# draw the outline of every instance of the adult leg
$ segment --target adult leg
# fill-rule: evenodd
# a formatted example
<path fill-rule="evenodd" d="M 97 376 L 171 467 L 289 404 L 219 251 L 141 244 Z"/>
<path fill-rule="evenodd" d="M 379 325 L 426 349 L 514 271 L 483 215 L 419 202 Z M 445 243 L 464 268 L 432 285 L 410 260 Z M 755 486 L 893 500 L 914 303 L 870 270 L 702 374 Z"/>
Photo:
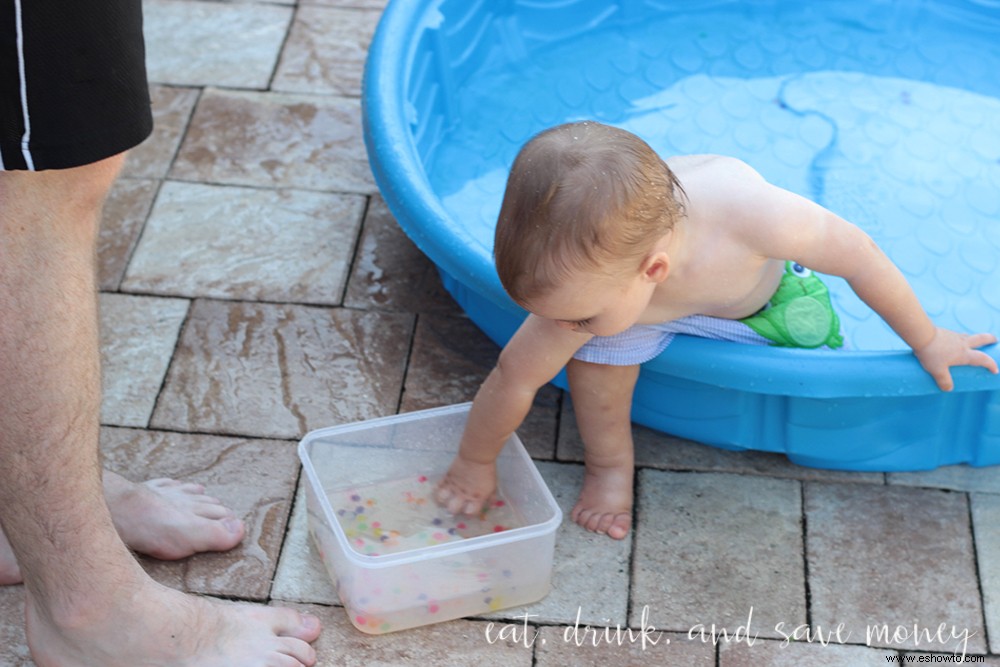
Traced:
<path fill-rule="evenodd" d="M 616 366 L 590 363 L 574 359 L 566 367 L 578 426 L 585 450 L 585 478 L 579 499 L 570 516 L 573 520 L 586 529 L 621 540 L 626 536 L 631 526 L 633 499 L 634 458 L 630 414 L 632 397 L 639 370 L 639 366 Z"/>
<path fill-rule="evenodd" d="M 100 208 L 123 160 L 121 156 L 90 165 L 61 171 L 0 173 L 0 376 L 6 381 L 0 400 L 0 521 L 19 563 L 26 584 L 26 637 L 38 667 L 183 665 L 212 666 L 312 665 L 316 659 L 309 643 L 319 634 L 319 622 L 290 610 L 225 604 L 187 595 L 159 585 L 142 570 L 118 535 L 104 498 L 97 450 L 100 390 L 94 253 Z"/>

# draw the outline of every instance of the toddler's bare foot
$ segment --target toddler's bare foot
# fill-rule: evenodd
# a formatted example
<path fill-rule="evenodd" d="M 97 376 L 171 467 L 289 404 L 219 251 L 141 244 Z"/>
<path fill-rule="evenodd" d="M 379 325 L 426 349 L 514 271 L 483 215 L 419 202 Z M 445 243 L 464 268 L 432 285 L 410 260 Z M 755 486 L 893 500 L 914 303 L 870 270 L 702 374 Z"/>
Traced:
<path fill-rule="evenodd" d="M 134 551 L 165 560 L 175 560 L 206 551 L 226 551 L 236 546 L 243 538 L 245 529 L 241 521 L 216 498 L 206 495 L 201 485 L 166 479 L 157 479 L 137 484 L 109 471 L 104 471 L 104 492 L 116 527 L 124 542 Z M 21 574 L 7 539 L 0 530 L 0 586 L 21 583 Z"/>
<path fill-rule="evenodd" d="M 614 539 L 624 539 L 631 528 L 633 495 L 633 472 L 631 466 L 602 467 L 587 465 L 583 485 L 578 501 L 571 513 L 571 519 L 589 531 L 605 534 Z"/>
<path fill-rule="evenodd" d="M 35 663 L 40 667 L 296 667 L 315 665 L 316 653 L 310 644 L 321 632 L 318 619 L 289 609 L 223 602 L 181 593 L 149 580 L 137 585 L 124 585 L 113 599 L 98 601 L 84 613 L 64 623 L 53 621 L 36 606 L 29 592 L 26 608 L 26 638 Z"/>

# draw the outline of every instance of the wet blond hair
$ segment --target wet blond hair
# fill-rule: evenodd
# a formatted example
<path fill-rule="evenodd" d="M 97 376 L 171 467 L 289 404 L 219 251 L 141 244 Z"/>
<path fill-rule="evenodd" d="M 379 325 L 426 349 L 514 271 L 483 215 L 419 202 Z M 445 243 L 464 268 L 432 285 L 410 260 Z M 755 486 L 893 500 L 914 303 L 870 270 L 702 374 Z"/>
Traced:
<path fill-rule="evenodd" d="M 656 242 L 673 227 L 675 220 L 683 214 L 683 189 L 671 170 L 648 144 L 630 132 L 591 121 L 559 125 L 534 136 L 520 151 L 510 171 L 495 233 L 494 256 L 500 280 L 512 299 L 522 304 L 544 294 L 561 284 L 573 270 L 601 271 L 611 276 L 624 269 L 637 270 Z"/>

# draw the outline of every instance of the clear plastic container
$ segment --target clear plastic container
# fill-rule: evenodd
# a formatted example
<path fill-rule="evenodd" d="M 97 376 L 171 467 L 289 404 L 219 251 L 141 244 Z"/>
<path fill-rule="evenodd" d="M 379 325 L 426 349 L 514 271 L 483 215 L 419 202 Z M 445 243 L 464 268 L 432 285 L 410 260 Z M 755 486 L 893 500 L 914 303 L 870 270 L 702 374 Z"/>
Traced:
<path fill-rule="evenodd" d="M 550 588 L 555 533 L 562 520 L 562 513 L 516 434 L 507 441 L 497 461 L 499 495 L 480 516 L 453 516 L 435 504 L 430 494 L 456 454 L 470 405 L 461 404 L 311 431 L 298 445 L 307 480 L 308 528 L 352 624 L 366 633 L 378 634 L 528 604 L 544 597 Z"/>

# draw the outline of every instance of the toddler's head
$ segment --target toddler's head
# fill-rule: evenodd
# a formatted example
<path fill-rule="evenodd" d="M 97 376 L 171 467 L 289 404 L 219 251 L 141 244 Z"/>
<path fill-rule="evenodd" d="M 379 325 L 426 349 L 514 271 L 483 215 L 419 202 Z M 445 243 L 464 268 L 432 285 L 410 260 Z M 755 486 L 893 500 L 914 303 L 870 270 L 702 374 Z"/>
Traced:
<path fill-rule="evenodd" d="M 496 229 L 494 254 L 501 283 L 515 301 L 522 304 L 559 286 L 574 271 L 589 271 L 615 276 L 640 269 L 643 260 L 684 211 L 679 198 L 683 192 L 674 174 L 648 144 L 628 131 L 594 122 L 588 121 L 560 125 L 537 134 L 521 149 L 511 169 Z"/>

